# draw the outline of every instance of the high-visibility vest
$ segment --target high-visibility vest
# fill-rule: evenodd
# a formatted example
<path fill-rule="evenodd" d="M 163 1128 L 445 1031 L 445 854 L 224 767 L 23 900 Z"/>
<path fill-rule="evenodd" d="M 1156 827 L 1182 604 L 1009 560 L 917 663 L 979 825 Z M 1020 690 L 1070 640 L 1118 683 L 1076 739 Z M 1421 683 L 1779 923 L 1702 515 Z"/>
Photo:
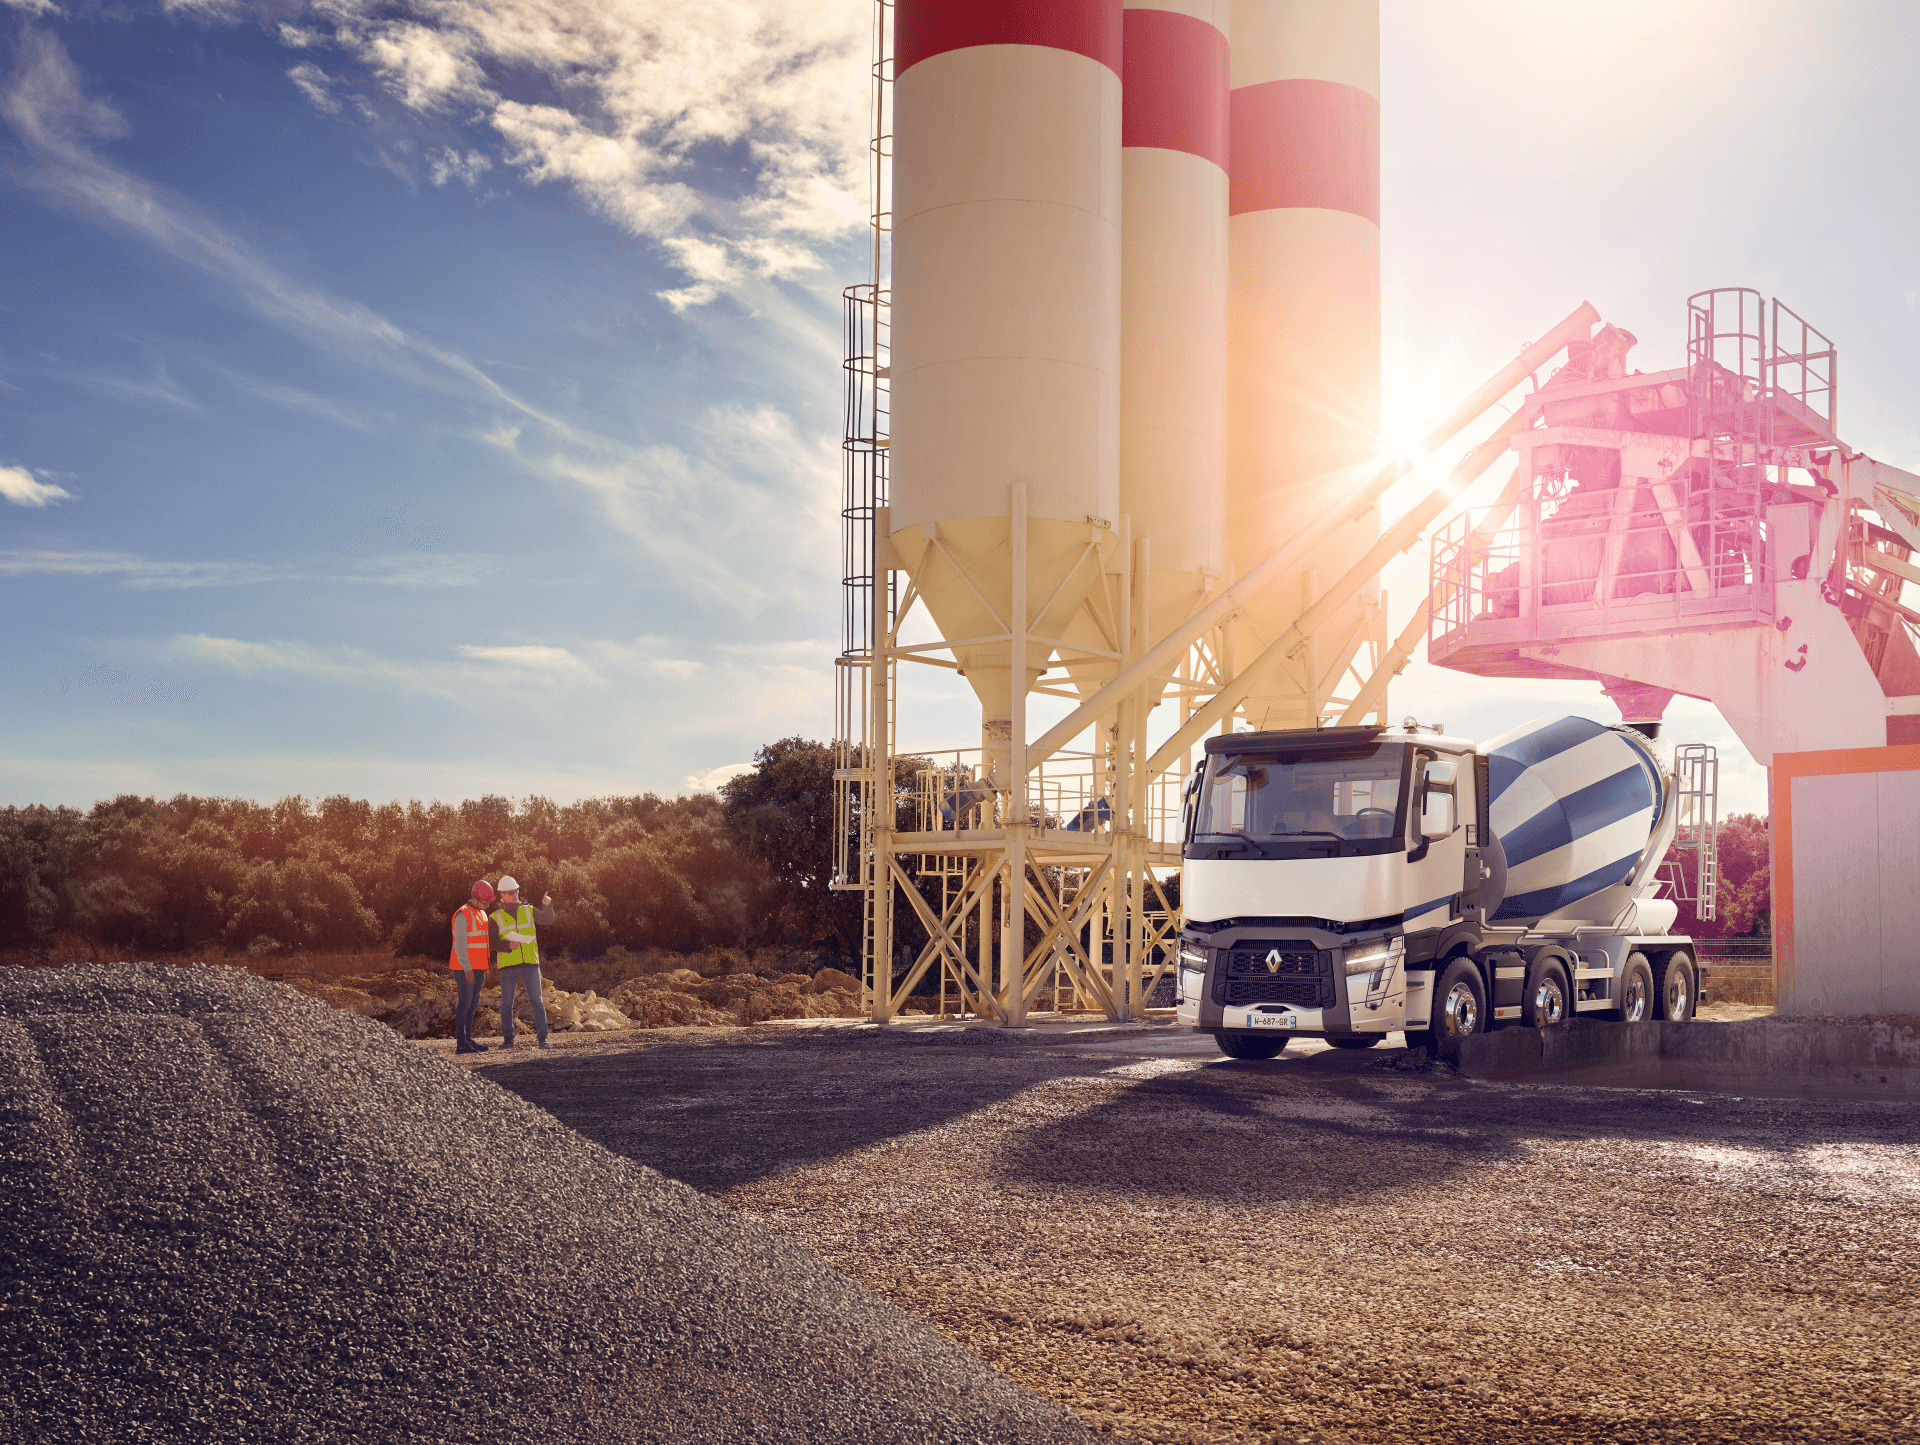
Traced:
<path fill-rule="evenodd" d="M 499 968 L 506 968 L 521 965 L 538 965 L 539 959 L 535 923 L 531 906 L 523 902 L 515 912 L 510 913 L 504 908 L 496 909 L 491 916 L 499 924 L 503 946 L 498 958 Z"/>
<path fill-rule="evenodd" d="M 464 914 L 467 919 L 466 966 L 479 971 L 488 971 L 490 954 L 488 919 L 486 912 L 469 902 L 454 914 L 454 925 Z M 453 950 L 450 954 L 450 970 L 462 970 L 463 962 L 458 952 Z"/>

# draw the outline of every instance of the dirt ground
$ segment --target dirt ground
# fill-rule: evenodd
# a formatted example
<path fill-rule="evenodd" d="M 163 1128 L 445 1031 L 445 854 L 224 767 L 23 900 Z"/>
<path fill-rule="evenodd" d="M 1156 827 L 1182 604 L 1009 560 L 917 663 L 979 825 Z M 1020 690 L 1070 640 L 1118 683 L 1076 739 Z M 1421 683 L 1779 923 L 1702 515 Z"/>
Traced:
<path fill-rule="evenodd" d="M 1122 1437 L 1137 1440 L 1370 1442 L 1919 1441 L 1920 1105 L 1864 1099 L 1783 1099 L 1484 1083 L 1392 1071 L 1393 1049 L 1349 1053 L 1301 1043 L 1271 1063 L 1225 1061 L 1208 1039 L 1169 1028 L 1025 1035 L 989 1030 L 767 1025 L 568 1036 L 547 1052 L 492 1053 L 464 1061 L 616 1152 L 661 1169 L 772 1225 L 1020 1380 Z"/>

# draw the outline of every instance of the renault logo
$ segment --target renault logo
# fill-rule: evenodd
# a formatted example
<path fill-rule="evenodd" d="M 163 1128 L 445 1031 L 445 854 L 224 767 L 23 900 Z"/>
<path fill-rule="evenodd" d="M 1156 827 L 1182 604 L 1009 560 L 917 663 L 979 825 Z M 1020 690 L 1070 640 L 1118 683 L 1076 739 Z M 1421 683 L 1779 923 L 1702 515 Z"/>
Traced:
<path fill-rule="evenodd" d="M 1282 964 L 1282 955 L 1277 948 L 1270 951 L 1266 957 L 1265 961 L 1267 969 L 1270 974 L 1277 974 Z"/>

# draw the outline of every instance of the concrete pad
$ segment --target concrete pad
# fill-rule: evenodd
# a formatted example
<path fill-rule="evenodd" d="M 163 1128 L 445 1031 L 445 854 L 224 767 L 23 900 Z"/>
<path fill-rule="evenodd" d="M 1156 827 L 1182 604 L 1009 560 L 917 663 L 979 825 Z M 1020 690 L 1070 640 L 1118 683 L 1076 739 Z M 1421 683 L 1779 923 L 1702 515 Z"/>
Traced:
<path fill-rule="evenodd" d="M 1772 1017 L 1741 1022 L 1649 1022 L 1626 1025 L 1577 1019 L 1558 1028 L 1508 1028 L 1464 1040 L 1451 1053 L 1462 1076 L 1487 1079 L 1547 1079 L 1564 1083 L 1794 1095 L 1816 1093 L 1887 1097 L 1920 1097 L 1920 1020 L 1819 1020 Z"/>

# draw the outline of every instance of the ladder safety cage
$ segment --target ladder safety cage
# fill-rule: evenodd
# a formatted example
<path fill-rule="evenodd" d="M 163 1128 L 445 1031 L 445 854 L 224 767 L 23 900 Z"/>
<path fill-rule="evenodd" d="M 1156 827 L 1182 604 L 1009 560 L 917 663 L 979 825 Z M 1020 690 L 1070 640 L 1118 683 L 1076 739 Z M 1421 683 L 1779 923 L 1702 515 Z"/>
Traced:
<path fill-rule="evenodd" d="M 1718 810 L 1718 751 L 1712 744 L 1677 745 L 1674 756 L 1677 817 L 1673 849 L 1677 854 L 1694 854 L 1693 887 L 1689 893 L 1684 860 L 1662 865 L 1661 880 L 1669 885 L 1675 901 L 1691 905 L 1700 921 L 1712 921 L 1716 918 L 1718 871 L 1717 842 Z"/>

